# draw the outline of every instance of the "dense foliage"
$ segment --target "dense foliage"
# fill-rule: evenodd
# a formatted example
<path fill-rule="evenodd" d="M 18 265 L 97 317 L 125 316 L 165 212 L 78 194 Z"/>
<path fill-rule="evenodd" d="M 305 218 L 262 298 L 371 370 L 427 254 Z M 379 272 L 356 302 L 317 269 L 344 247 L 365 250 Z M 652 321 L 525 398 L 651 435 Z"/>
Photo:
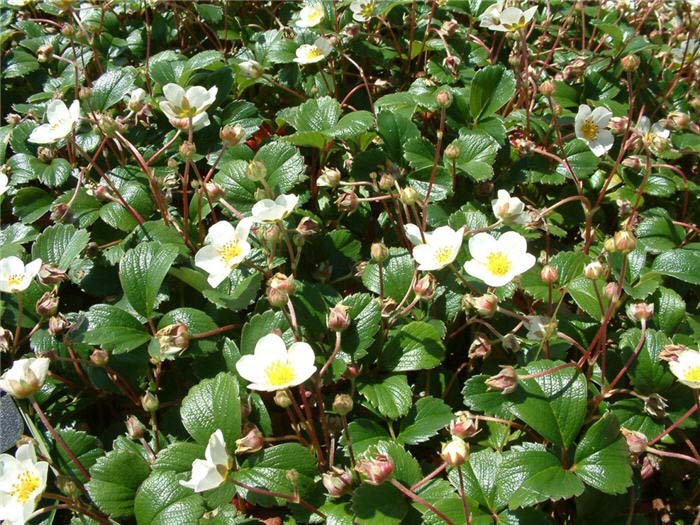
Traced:
<path fill-rule="evenodd" d="M 0 522 L 166 525 L 268 523 L 395 524 L 694 523 L 700 519 L 700 320 L 699 163 L 700 8 L 697 1 L 541 2 L 461 0 L 357 0 L 201 2 L 115 0 L 107 2 L 4 0 L 1 16 L 3 125 L 0 129 L 0 346 L 3 374 L 0 380 Z"/>

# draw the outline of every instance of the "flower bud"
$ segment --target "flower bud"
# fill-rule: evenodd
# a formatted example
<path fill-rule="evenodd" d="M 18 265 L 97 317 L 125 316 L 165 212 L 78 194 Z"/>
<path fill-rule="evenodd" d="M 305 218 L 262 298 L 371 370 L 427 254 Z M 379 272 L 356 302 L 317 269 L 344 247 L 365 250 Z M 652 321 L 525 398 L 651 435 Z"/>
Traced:
<path fill-rule="evenodd" d="M 37 302 L 35 306 L 36 313 L 42 317 L 47 318 L 56 315 L 58 309 L 59 301 L 58 297 L 56 297 L 54 292 L 45 292 Z"/>
<path fill-rule="evenodd" d="M 292 405 L 292 401 L 288 394 L 285 390 L 279 390 L 275 392 L 274 400 L 275 404 L 280 407 L 285 409 L 290 407 Z"/>
<path fill-rule="evenodd" d="M 595 280 L 600 278 L 603 274 L 604 269 L 602 264 L 596 260 L 584 266 L 584 273 L 585 277 L 591 280 Z"/>
<path fill-rule="evenodd" d="M 483 359 L 487 357 L 491 352 L 492 347 L 490 341 L 482 334 L 477 334 L 474 339 L 470 345 L 468 352 L 469 359 L 474 359 L 479 358 Z"/>
<path fill-rule="evenodd" d="M 623 253 L 628 253 L 634 250 L 636 246 L 636 238 L 631 232 L 626 230 L 622 230 L 615 233 L 614 238 L 615 249 Z"/>
<path fill-rule="evenodd" d="M 353 400 L 351 396 L 346 394 L 337 394 L 334 399 L 333 404 L 333 410 L 341 416 L 345 416 L 351 412 L 354 406 Z"/>
<path fill-rule="evenodd" d="M 303 217 L 300 221 L 296 228 L 296 232 L 302 237 L 306 238 L 318 234 L 320 231 L 320 226 L 314 220 L 309 217 Z"/>
<path fill-rule="evenodd" d="M 609 122 L 608 126 L 612 134 L 619 135 L 625 133 L 628 127 L 628 117 L 612 117 Z"/>
<path fill-rule="evenodd" d="M 469 300 L 465 298 L 480 317 L 486 318 L 490 318 L 496 313 L 498 305 L 498 299 L 496 295 L 492 293 L 487 293 L 478 297 L 469 296 Z"/>
<path fill-rule="evenodd" d="M 241 75 L 248 79 L 255 80 L 261 77 L 264 73 L 264 69 L 260 63 L 254 60 L 246 60 L 238 64 L 239 71 Z"/>
<path fill-rule="evenodd" d="M 677 111 L 673 111 L 668 114 L 667 121 L 670 125 L 672 127 L 676 129 L 681 129 L 685 128 L 689 126 L 691 122 L 690 116 L 686 113 Z"/>
<path fill-rule="evenodd" d="M 457 411 L 454 416 L 449 425 L 449 430 L 452 436 L 455 436 L 464 439 L 471 437 L 478 433 L 479 429 L 479 423 L 477 418 L 467 411 Z"/>
<path fill-rule="evenodd" d="M 108 352 L 102 349 L 96 349 L 92 351 L 90 356 L 90 360 L 92 364 L 98 367 L 103 367 L 107 365 L 109 361 L 109 356 Z"/>
<path fill-rule="evenodd" d="M 452 104 L 453 100 L 453 96 L 451 92 L 447 89 L 440 89 L 436 94 L 435 99 L 438 105 L 444 108 L 448 108 Z"/>
<path fill-rule="evenodd" d="M 156 335 L 159 345 L 161 358 L 172 358 L 186 350 L 189 345 L 190 337 L 187 326 L 181 323 L 176 323 L 168 325 L 157 331 Z"/>
<path fill-rule="evenodd" d="M 411 186 L 407 186 L 399 191 L 399 197 L 402 203 L 409 206 L 414 204 L 418 201 L 419 196 L 415 189 L 414 190 Z"/>
<path fill-rule="evenodd" d="M 44 163 L 49 163 L 53 160 L 54 156 L 54 152 L 49 147 L 41 146 L 37 148 L 37 158 Z"/>
<path fill-rule="evenodd" d="M 334 168 L 324 167 L 320 175 L 317 179 L 317 186 L 322 187 L 335 188 L 340 182 L 341 178 L 341 174 L 339 170 Z"/>
<path fill-rule="evenodd" d="M 668 405 L 663 397 L 656 393 L 651 393 L 644 401 L 644 408 L 645 412 L 655 418 L 661 419 L 667 416 L 667 410 Z"/>
<path fill-rule="evenodd" d="M 48 327 L 49 333 L 55 336 L 59 336 L 63 335 L 68 328 L 69 328 L 70 324 L 62 314 L 58 314 L 49 318 Z"/>
<path fill-rule="evenodd" d="M 374 485 L 379 485 L 390 477 L 394 469 L 394 464 L 390 457 L 384 454 L 376 453 L 369 457 L 357 459 L 354 469 L 364 478 L 367 483 Z"/>
<path fill-rule="evenodd" d="M 521 351 L 521 344 L 517 337 L 513 333 L 508 333 L 501 338 L 501 343 L 504 348 L 514 353 Z"/>
<path fill-rule="evenodd" d="M 179 130 L 184 131 L 188 130 L 190 126 L 190 118 L 169 118 L 169 121 L 172 126 Z"/>
<path fill-rule="evenodd" d="M 141 402 L 143 410 L 147 412 L 152 413 L 157 411 L 159 407 L 159 401 L 156 395 L 149 391 L 141 398 Z"/>
<path fill-rule="evenodd" d="M 428 273 L 421 278 L 416 281 L 413 287 L 414 293 L 420 298 L 424 300 L 429 300 L 433 298 L 435 294 L 436 288 L 436 282 L 435 278 L 432 274 Z"/>
<path fill-rule="evenodd" d="M 444 58 L 442 62 L 443 66 L 448 69 L 453 76 L 456 77 L 458 76 L 458 68 L 461 63 L 461 58 L 455 55 L 451 55 Z"/>
<path fill-rule="evenodd" d="M 192 142 L 183 142 L 179 148 L 179 152 L 183 159 L 191 159 L 196 152 L 196 145 Z"/>
<path fill-rule="evenodd" d="M 13 335 L 11 331 L 0 327 L 0 354 L 9 352 L 11 344 L 13 339 Z"/>
<path fill-rule="evenodd" d="M 627 72 L 633 72 L 637 70 L 640 64 L 640 59 L 637 55 L 629 54 L 622 58 L 620 63 L 623 70 Z"/>
<path fill-rule="evenodd" d="M 469 446 L 462 438 L 453 435 L 451 441 L 444 443 L 442 443 L 441 456 L 447 465 L 452 467 L 461 465 L 465 463 L 469 456 Z"/>
<path fill-rule="evenodd" d="M 56 486 L 62 494 L 71 498 L 77 498 L 82 494 L 75 482 L 69 477 L 64 475 L 57 475 L 55 480 Z"/>
<path fill-rule="evenodd" d="M 353 479 L 352 473 L 346 468 L 331 467 L 331 470 L 323 474 L 322 475 L 322 482 L 329 495 L 334 498 L 339 497 L 346 493 L 352 487 Z"/>
<path fill-rule="evenodd" d="M 642 303 L 637 303 L 629 306 L 629 313 L 630 317 L 640 321 L 645 321 L 649 320 L 653 316 L 654 310 L 654 304 Z"/>
<path fill-rule="evenodd" d="M 444 155 L 446 159 L 453 160 L 459 158 L 461 151 L 460 147 L 456 143 L 451 143 L 446 147 L 444 151 Z"/>
<path fill-rule="evenodd" d="M 49 44 L 45 44 L 40 46 L 37 50 L 37 61 L 41 63 L 42 62 L 46 62 L 53 57 L 53 46 Z"/>
<path fill-rule="evenodd" d="M 50 360 L 44 356 L 37 358 L 26 358 L 15 360 L 9 368 L 5 370 L 1 377 L 3 385 L 2 389 L 15 398 L 20 399 L 30 397 L 36 393 L 43 385 L 47 377 Z"/>
<path fill-rule="evenodd" d="M 538 88 L 540 94 L 546 97 L 551 97 L 555 93 L 556 89 L 554 82 L 551 80 L 546 80 L 540 84 Z"/>
<path fill-rule="evenodd" d="M 635 156 L 625 158 L 622 162 L 622 165 L 626 167 L 630 168 L 634 170 L 640 170 L 642 166 L 642 162 L 640 158 Z"/>
<path fill-rule="evenodd" d="M 137 417 L 133 415 L 129 415 L 126 419 L 125 423 L 127 436 L 132 439 L 138 439 L 142 438 L 145 434 L 146 428 Z"/>
<path fill-rule="evenodd" d="M 225 143 L 230 146 L 236 146 L 244 139 L 245 135 L 245 131 L 242 126 L 237 124 L 232 126 L 228 125 L 224 126 L 220 131 L 219 135 L 221 140 Z"/>
<path fill-rule="evenodd" d="M 617 250 L 614 238 L 607 238 L 604 242 L 603 246 L 605 251 L 609 253 L 615 253 Z"/>
<path fill-rule="evenodd" d="M 549 284 L 555 283 L 558 278 L 558 272 L 556 268 L 550 265 L 544 265 L 540 272 L 540 277 L 543 282 Z"/>
<path fill-rule="evenodd" d="M 611 300 L 615 299 L 618 293 L 618 287 L 617 283 L 612 282 L 605 285 L 603 292 L 605 296 L 605 297 Z"/>
<path fill-rule="evenodd" d="M 262 449 L 264 444 L 264 438 L 262 432 L 255 426 L 253 424 L 251 429 L 241 438 L 235 441 L 236 445 L 235 454 L 252 453 L 256 452 Z"/>
<path fill-rule="evenodd" d="M 378 182 L 378 187 L 384 191 L 390 191 L 394 186 L 396 178 L 393 174 L 387 173 L 383 173 L 380 178 Z"/>
<path fill-rule="evenodd" d="M 443 34 L 447 36 L 452 36 L 459 27 L 459 22 L 454 19 L 444 21 L 440 29 Z"/>
<path fill-rule="evenodd" d="M 638 431 L 630 430 L 623 427 L 619 429 L 626 441 L 630 454 L 637 455 L 644 453 L 648 445 L 648 440 L 645 434 Z"/>
<path fill-rule="evenodd" d="M 351 214 L 357 209 L 358 203 L 357 197 L 354 191 L 350 191 L 341 193 L 336 202 L 339 212 L 344 213 Z"/>
<path fill-rule="evenodd" d="M 271 277 L 268 281 L 268 286 L 275 289 L 281 290 L 290 295 L 294 294 L 296 290 L 296 286 L 293 276 L 286 276 L 285 274 L 278 272 Z"/>
<path fill-rule="evenodd" d="M 389 256 L 389 252 L 387 247 L 382 243 L 373 243 L 371 246 L 370 253 L 371 257 L 374 262 L 380 263 L 385 260 Z"/>
<path fill-rule="evenodd" d="M 351 307 L 340 304 L 338 304 L 331 308 L 327 317 L 327 326 L 331 331 L 340 332 L 344 331 L 350 325 L 351 321 L 350 317 L 347 312 Z"/>
<path fill-rule="evenodd" d="M 381 305 L 381 315 L 384 319 L 392 316 L 396 310 L 398 304 L 393 298 L 389 297 L 385 297 Z"/>
<path fill-rule="evenodd" d="M 145 99 L 147 95 L 147 93 L 144 89 L 140 88 L 136 88 L 130 92 L 130 98 L 127 106 L 130 111 L 138 112 L 143 108 Z"/>
<path fill-rule="evenodd" d="M 6 122 L 10 125 L 15 126 L 13 125 L 18 125 L 21 121 L 21 116 L 17 114 L 13 113 L 8 113 L 5 117 Z"/>
<path fill-rule="evenodd" d="M 65 23 L 61 28 L 61 34 L 67 38 L 72 38 L 75 34 L 75 28 L 72 24 Z"/>
<path fill-rule="evenodd" d="M 489 390 L 500 390 L 504 394 L 512 393 L 517 387 L 517 374 L 515 370 L 512 366 L 502 366 L 502 371 L 498 374 L 490 377 L 484 382 Z"/>

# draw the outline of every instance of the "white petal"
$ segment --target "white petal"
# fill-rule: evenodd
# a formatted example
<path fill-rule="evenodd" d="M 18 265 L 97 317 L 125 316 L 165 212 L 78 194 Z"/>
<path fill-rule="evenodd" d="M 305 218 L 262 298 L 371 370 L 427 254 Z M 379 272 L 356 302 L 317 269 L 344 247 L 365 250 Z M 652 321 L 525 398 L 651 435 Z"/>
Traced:
<path fill-rule="evenodd" d="M 493 236 L 485 232 L 481 232 L 470 238 L 468 245 L 471 256 L 477 260 L 485 260 L 491 252 L 497 249 L 497 243 Z"/>
<path fill-rule="evenodd" d="M 70 120 L 70 114 L 68 108 L 64 102 L 59 100 L 52 100 L 47 104 L 46 111 L 46 115 L 47 121 L 51 124 L 53 124 Z"/>
<path fill-rule="evenodd" d="M 78 121 L 80 117 L 80 104 L 78 100 L 74 100 L 70 107 L 69 108 L 70 120 L 74 123 Z"/>
<path fill-rule="evenodd" d="M 637 130 L 642 133 L 645 134 L 649 132 L 651 125 L 650 119 L 648 117 L 644 116 L 640 118 L 637 126 Z"/>
<path fill-rule="evenodd" d="M 210 120 L 208 114 L 205 112 L 198 114 L 192 118 L 192 127 L 193 131 L 197 131 L 201 129 L 210 125 Z"/>
<path fill-rule="evenodd" d="M 599 127 L 606 127 L 613 114 L 606 107 L 601 106 L 594 109 L 590 116 L 593 120 Z"/>
<path fill-rule="evenodd" d="M 227 468 L 228 468 L 229 455 L 228 454 L 222 430 L 218 429 L 210 436 L 205 452 L 205 458 L 216 465 L 222 465 Z"/>
<path fill-rule="evenodd" d="M 278 220 L 281 220 L 284 214 L 284 209 L 282 208 L 270 199 L 264 199 L 257 202 L 253 207 L 251 211 L 252 217 L 256 222 L 274 222 Z"/>
<path fill-rule="evenodd" d="M 174 105 L 167 101 L 161 101 L 159 104 L 161 111 L 165 114 L 168 119 L 174 119 L 178 118 L 177 113 L 177 109 Z"/>
<path fill-rule="evenodd" d="M 524 237 L 516 232 L 508 231 L 500 236 L 497 241 L 498 249 L 507 253 L 511 253 L 516 257 L 518 257 L 527 251 L 527 243 Z"/>
<path fill-rule="evenodd" d="M 600 130 L 598 136 L 595 141 L 590 141 L 589 146 L 594 154 L 599 157 L 603 155 L 612 148 L 614 142 L 614 138 L 611 132 L 607 130 Z"/>
<path fill-rule="evenodd" d="M 24 265 L 21 259 L 15 256 L 8 256 L 0 260 L 0 275 L 9 277 L 10 275 L 14 275 L 24 273 Z"/>
<path fill-rule="evenodd" d="M 38 274 L 40 269 L 42 265 L 42 261 L 39 257 L 26 265 L 24 271 L 25 275 L 32 279 Z"/>
<path fill-rule="evenodd" d="M 193 462 L 191 480 L 187 481 L 180 481 L 181 485 L 192 489 L 196 492 L 201 492 L 215 488 L 221 485 L 225 480 L 218 471 L 215 465 L 203 460 L 198 459 Z"/>
<path fill-rule="evenodd" d="M 235 232 L 235 237 L 242 241 L 247 239 L 249 235 L 251 229 L 254 222 L 250 216 L 245 218 L 241 219 L 236 227 Z"/>
<path fill-rule="evenodd" d="M 254 351 L 254 355 L 258 363 L 262 365 L 262 369 L 268 364 L 273 362 L 286 360 L 288 355 L 286 345 L 281 337 L 272 333 L 261 337 L 256 344 Z"/>
<path fill-rule="evenodd" d="M 523 14 L 524 17 L 526 22 L 527 22 L 531 21 L 537 11 L 537 7 L 535 6 L 526 10 Z"/>
<path fill-rule="evenodd" d="M 289 363 L 297 370 L 297 368 L 301 368 L 305 369 L 314 368 L 315 354 L 313 350 L 309 344 L 305 342 L 294 342 L 289 348 L 287 358 Z"/>
<path fill-rule="evenodd" d="M 435 251 L 433 247 L 427 244 L 421 244 L 413 248 L 412 254 L 415 260 L 418 264 L 418 269 L 422 271 L 431 271 L 443 268 L 444 266 L 437 261 L 435 255 Z"/>
<path fill-rule="evenodd" d="M 232 224 L 227 221 L 222 220 L 211 226 L 204 240 L 205 244 L 210 244 L 217 248 L 221 248 L 227 244 L 227 243 L 236 238 L 236 230 Z"/>
<path fill-rule="evenodd" d="M 328 55 L 332 51 L 332 47 L 327 39 L 321 37 L 315 40 L 314 45 L 323 53 L 324 57 Z"/>
<path fill-rule="evenodd" d="M 514 267 L 513 272 L 517 275 L 521 274 L 527 271 L 535 265 L 536 259 L 534 255 L 527 253 L 521 254 L 513 260 Z"/>
<path fill-rule="evenodd" d="M 463 267 L 465 271 L 470 275 L 485 282 L 491 275 L 486 268 L 483 263 L 473 259 L 472 260 L 466 261 Z"/>
<path fill-rule="evenodd" d="M 501 23 L 505 26 L 512 25 L 518 23 L 523 14 L 522 10 L 518 8 L 512 7 L 508 7 L 501 12 L 500 19 Z"/>
<path fill-rule="evenodd" d="M 275 203 L 283 208 L 285 213 L 284 214 L 285 217 L 291 213 L 295 209 L 298 204 L 299 198 L 297 195 L 291 194 L 284 195 L 280 195 L 275 199 Z"/>
<path fill-rule="evenodd" d="M 406 236 L 413 245 L 418 245 L 423 244 L 423 239 L 420 228 L 417 225 L 410 223 L 404 225 L 404 231 Z"/>
<path fill-rule="evenodd" d="M 221 274 L 226 268 L 226 263 L 219 253 L 215 246 L 211 245 L 204 245 L 195 255 L 195 265 L 210 274 Z"/>
<path fill-rule="evenodd" d="M 185 90 L 178 85 L 173 83 L 168 83 L 163 88 L 163 93 L 166 97 L 167 101 L 176 107 L 182 107 L 182 101 L 185 96 Z"/>
<path fill-rule="evenodd" d="M 33 130 L 28 138 L 28 141 L 37 144 L 50 144 L 56 142 L 60 140 L 53 131 L 52 127 L 48 124 L 42 124 Z"/>
<path fill-rule="evenodd" d="M 42 385 L 45 381 L 47 376 L 50 363 L 50 359 L 46 358 L 37 358 L 31 363 L 30 368 L 31 370 L 39 381 Z M 36 462 L 36 457 L 34 454 L 34 462 Z M 33 446 L 32 449 L 33 452 Z"/>
<path fill-rule="evenodd" d="M 580 104 L 577 114 L 575 118 L 575 125 L 576 129 L 579 130 L 584 121 L 590 116 L 591 112 L 591 108 L 585 104 Z M 578 132 L 577 130 L 577 136 Z"/>

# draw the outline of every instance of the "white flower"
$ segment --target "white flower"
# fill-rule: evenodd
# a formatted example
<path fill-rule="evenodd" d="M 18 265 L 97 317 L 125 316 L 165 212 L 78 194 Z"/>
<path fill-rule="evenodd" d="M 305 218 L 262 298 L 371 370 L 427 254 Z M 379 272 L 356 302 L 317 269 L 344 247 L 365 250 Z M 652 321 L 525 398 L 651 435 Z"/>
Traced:
<path fill-rule="evenodd" d="M 299 197 L 290 193 L 289 195 L 279 195 L 274 201 L 270 199 L 264 199 L 256 203 L 251 210 L 252 218 L 256 223 L 273 223 L 282 220 L 288 216 L 298 205 Z"/>
<path fill-rule="evenodd" d="M 7 191 L 9 182 L 9 179 L 5 173 L 1 172 L 0 173 L 0 195 L 2 195 Z"/>
<path fill-rule="evenodd" d="M 664 124 L 660 121 L 657 122 L 652 125 L 650 119 L 645 116 L 641 117 L 635 130 L 640 134 L 645 145 L 656 151 L 662 151 L 667 149 L 670 136 L 670 131 L 666 129 Z"/>
<path fill-rule="evenodd" d="M 281 337 L 275 334 L 269 334 L 258 340 L 253 355 L 245 355 L 237 361 L 236 368 L 240 376 L 250 382 L 247 388 L 260 391 L 274 391 L 298 385 L 307 380 L 317 370 L 314 365 L 315 355 L 310 345 L 304 342 L 293 343 L 288 350 Z"/>
<path fill-rule="evenodd" d="M 147 93 L 144 89 L 140 88 L 135 88 L 130 94 L 130 98 L 128 104 L 128 108 L 133 111 L 139 111 L 143 107 L 144 103 Z"/>
<path fill-rule="evenodd" d="M 500 31 L 503 30 L 500 21 L 501 14 L 504 8 L 504 0 L 498 0 L 496 3 L 490 6 L 484 11 L 480 17 L 480 26 L 485 27 L 491 30 L 496 30 Z"/>
<path fill-rule="evenodd" d="M 544 316 L 531 315 L 533 316 L 526 316 L 527 318 L 524 324 L 525 327 L 528 331 L 526 335 L 527 338 L 532 340 L 539 341 L 548 337 L 552 328 L 551 318 Z"/>
<path fill-rule="evenodd" d="M 681 43 L 679 47 L 671 50 L 674 62 L 680 64 L 688 65 L 693 63 L 697 54 L 700 50 L 700 42 L 694 39 L 690 39 Z"/>
<path fill-rule="evenodd" d="M 579 106 L 579 110 L 575 118 L 575 132 L 576 136 L 587 144 L 595 155 L 600 157 L 613 147 L 614 140 L 613 135 L 609 130 L 605 129 L 613 114 L 607 109 L 603 107 L 599 107 L 593 110 L 587 105 L 583 104 Z"/>
<path fill-rule="evenodd" d="M 537 7 L 533 7 L 523 12 L 520 8 L 509 7 L 499 12 L 496 10 L 490 12 L 487 16 L 488 8 L 482 16 L 485 23 L 488 24 L 488 28 L 495 31 L 510 32 L 516 32 L 525 27 L 529 24 L 537 10 Z M 499 23 L 494 24 L 495 21 Z"/>
<path fill-rule="evenodd" d="M 14 361 L 11 368 L 4 373 L 0 378 L 0 389 L 10 394 L 16 398 L 25 398 L 30 396 L 40 389 L 46 379 L 50 362 L 49 358 L 27 358 Z"/>
<path fill-rule="evenodd" d="M 74 100 L 69 109 L 64 102 L 59 100 L 52 100 L 47 104 L 46 113 L 47 124 L 43 124 L 34 129 L 31 133 L 28 139 L 29 142 L 40 144 L 49 144 L 54 143 L 64 138 L 71 133 L 73 127 L 80 117 L 80 106 L 78 100 Z"/>
<path fill-rule="evenodd" d="M 48 471 L 48 462 L 38 461 L 32 444 L 23 444 L 17 448 L 14 457 L 8 454 L 0 454 L 0 521 L 7 525 L 22 525 L 26 523 L 33 512 L 45 489 Z"/>
<path fill-rule="evenodd" d="M 489 286 L 494 287 L 502 286 L 508 283 L 515 277 L 531 268 L 535 263 L 535 257 L 527 252 L 527 244 L 525 238 L 519 234 L 511 231 L 503 234 L 497 239 L 487 233 L 478 233 L 469 240 L 469 250 L 473 258 L 465 263 L 464 268 L 467 273 L 481 280 Z"/>
<path fill-rule="evenodd" d="M 303 7 L 299 13 L 299 17 L 296 22 L 296 26 L 305 28 L 314 27 L 320 24 L 326 14 L 321 3 L 313 3 Z"/>
<path fill-rule="evenodd" d="M 243 218 L 235 228 L 227 221 L 219 221 L 211 227 L 204 241 L 205 245 L 195 254 L 195 265 L 209 273 L 208 282 L 212 287 L 216 287 L 227 278 L 234 269 L 244 260 L 251 250 L 251 247 L 247 240 L 253 221 L 249 218 Z"/>
<path fill-rule="evenodd" d="M 679 353 L 677 360 L 668 362 L 671 371 L 677 378 L 680 382 L 693 389 L 700 389 L 700 351 L 691 350 L 687 349 Z"/>
<path fill-rule="evenodd" d="M 420 230 L 416 225 L 410 223 L 405 225 L 404 229 L 408 238 L 415 246 L 412 251 L 413 257 L 418 264 L 418 269 L 424 271 L 432 271 L 441 269 L 450 264 L 454 261 L 461 247 L 464 233 L 464 226 L 456 231 L 448 226 L 443 226 L 436 229 L 430 233 L 424 233 L 422 237 Z"/>
<path fill-rule="evenodd" d="M 211 436 L 205 451 L 205 459 L 195 459 L 192 465 L 191 479 L 187 481 L 181 480 L 179 484 L 193 490 L 197 493 L 209 490 L 216 488 L 225 482 L 229 471 L 231 467 L 231 458 L 227 451 L 225 441 L 221 430 L 217 429 Z"/>
<path fill-rule="evenodd" d="M 32 261 L 25 266 L 20 258 L 13 256 L 9 256 L 0 260 L 0 292 L 11 293 L 15 293 L 23 291 L 29 286 L 32 280 L 38 273 L 41 267 L 42 263 L 41 259 L 36 259 Z"/>
<path fill-rule="evenodd" d="M 492 209 L 495 216 L 506 224 L 513 223 L 524 225 L 530 221 L 529 215 L 525 210 L 525 205 L 518 197 L 511 197 L 509 193 L 505 190 L 498 190 L 497 195 L 497 199 L 491 201 Z"/>
<path fill-rule="evenodd" d="M 350 5 L 350 9 L 353 13 L 353 20 L 363 23 L 371 19 L 374 14 L 376 6 L 376 2 L 373 0 L 354 0 Z"/>
<path fill-rule="evenodd" d="M 298 47 L 296 51 L 296 57 L 294 61 L 301 65 L 309 64 L 319 62 L 325 59 L 326 56 L 330 53 L 332 49 L 327 39 L 321 37 L 315 40 L 314 45 L 304 44 Z"/>
<path fill-rule="evenodd" d="M 177 125 L 178 120 L 183 119 L 189 121 L 190 118 L 193 132 L 209 125 L 210 121 L 206 111 L 215 100 L 218 90 L 216 86 L 212 87 L 208 90 L 201 86 L 193 86 L 185 90 L 177 84 L 171 83 L 163 86 L 163 92 L 166 98 L 165 101 L 160 102 L 160 108 L 170 121 L 176 127 L 182 127 Z"/>

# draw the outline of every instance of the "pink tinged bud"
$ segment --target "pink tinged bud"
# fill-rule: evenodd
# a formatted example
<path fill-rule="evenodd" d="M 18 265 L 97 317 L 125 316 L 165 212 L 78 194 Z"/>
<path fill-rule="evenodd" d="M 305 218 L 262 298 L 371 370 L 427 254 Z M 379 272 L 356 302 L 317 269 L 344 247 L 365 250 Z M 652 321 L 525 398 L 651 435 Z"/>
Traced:
<path fill-rule="evenodd" d="M 638 170 L 640 170 L 642 166 L 642 161 L 639 157 L 633 156 L 625 158 L 622 162 L 622 165 L 631 169 Z"/>
<path fill-rule="evenodd" d="M 642 465 L 640 473 L 642 480 L 646 480 L 650 478 L 654 475 L 655 471 L 658 470 L 658 465 L 655 458 L 653 456 L 647 455 L 642 460 Z"/>
<path fill-rule="evenodd" d="M 356 195 L 353 191 L 348 191 L 340 195 L 336 201 L 336 204 L 340 212 L 350 214 L 354 212 L 357 208 L 358 204 L 358 199 Z"/>
<path fill-rule="evenodd" d="M 512 366 L 503 366 L 500 373 L 489 378 L 484 382 L 489 390 L 500 390 L 504 394 L 512 393 L 517 387 L 517 374 L 515 370 Z"/>
<path fill-rule="evenodd" d="M 620 430 L 624 437 L 626 441 L 629 450 L 631 454 L 638 455 L 645 452 L 648 444 L 648 440 L 646 436 L 642 433 L 637 431 L 631 430 L 625 428 L 621 428 Z"/>
<path fill-rule="evenodd" d="M 646 321 L 650 319 L 653 315 L 654 311 L 654 305 L 646 303 L 638 303 L 632 304 L 629 308 L 630 316 L 637 320 L 642 321 L 642 320 Z"/>
<path fill-rule="evenodd" d="M 354 468 L 363 478 L 366 482 L 375 485 L 379 485 L 390 477 L 394 469 L 394 464 L 390 457 L 384 454 L 377 453 L 367 458 L 360 458 L 356 463 Z"/>
<path fill-rule="evenodd" d="M 254 426 L 241 438 L 235 441 L 236 447 L 235 452 L 236 454 L 253 453 L 262 449 L 264 444 L 264 438 L 262 432 L 255 426 Z"/>
<path fill-rule="evenodd" d="M 453 100 L 453 94 L 448 90 L 444 89 L 437 92 L 436 96 L 436 100 L 437 104 L 444 108 L 448 108 L 452 104 Z"/>
<path fill-rule="evenodd" d="M 549 284 L 555 283 L 558 278 L 558 272 L 556 268 L 549 265 L 545 265 L 540 272 L 540 277 L 543 282 Z"/>
<path fill-rule="evenodd" d="M 220 131 L 220 137 L 223 142 L 230 146 L 235 146 L 241 142 L 245 136 L 245 130 L 239 125 L 237 124 L 232 126 L 228 125 L 224 126 Z"/>
<path fill-rule="evenodd" d="M 588 279 L 595 280 L 601 277 L 604 269 L 602 264 L 598 261 L 594 261 L 584 266 L 584 274 Z"/>
<path fill-rule="evenodd" d="M 62 314 L 59 314 L 49 318 L 48 329 L 51 334 L 55 336 L 59 336 L 63 334 L 70 326 L 70 324 Z"/>
<path fill-rule="evenodd" d="M 327 319 L 327 327 L 332 331 L 337 332 L 341 332 L 348 328 L 351 322 L 351 319 L 348 313 L 349 308 L 351 307 L 340 304 L 338 304 L 330 310 Z"/>
<path fill-rule="evenodd" d="M 432 299 L 435 293 L 436 285 L 436 280 L 432 274 L 428 273 L 421 278 L 417 280 L 414 285 L 413 290 L 416 295 L 422 299 L 427 300 Z"/>
<path fill-rule="evenodd" d="M 94 349 L 90 356 L 90 362 L 97 367 L 103 367 L 107 365 L 109 361 L 109 353 L 102 349 Z"/>
<path fill-rule="evenodd" d="M 604 294 L 609 300 L 613 300 L 618 294 L 619 288 L 617 284 L 617 283 L 612 282 L 605 285 L 604 290 Z"/>
<path fill-rule="evenodd" d="M 466 462 L 469 456 L 469 446 L 461 437 L 453 436 L 451 441 L 442 444 L 441 456 L 448 466 L 459 466 Z"/>
<path fill-rule="evenodd" d="M 337 467 L 332 467 L 330 471 L 322 474 L 322 482 L 329 495 L 334 498 L 339 497 L 346 493 L 352 487 L 353 479 L 351 471 L 346 468 L 342 469 Z"/>
<path fill-rule="evenodd" d="M 139 439 L 143 437 L 146 431 L 145 427 L 137 417 L 133 415 L 127 417 L 125 424 L 126 428 L 126 432 L 129 438 L 134 439 Z"/>
<path fill-rule="evenodd" d="M 468 411 L 460 411 L 455 413 L 455 416 L 449 424 L 449 430 L 452 435 L 464 439 L 466 439 L 473 436 L 479 432 L 479 424 L 478 419 Z"/>
<path fill-rule="evenodd" d="M 608 126 L 611 132 L 616 135 L 623 134 L 628 128 L 628 117 L 612 117 L 609 122 Z"/>
<path fill-rule="evenodd" d="M 54 292 L 45 292 L 42 296 L 37 302 L 35 306 L 36 312 L 42 317 L 47 318 L 55 315 L 58 311 L 59 299 L 55 296 Z"/>
<path fill-rule="evenodd" d="M 496 313 L 498 305 L 498 299 L 495 294 L 488 293 L 478 297 L 472 297 L 470 303 L 480 317 L 489 318 L 493 316 Z"/>
<path fill-rule="evenodd" d="M 472 342 L 469 348 L 468 353 L 469 358 L 472 359 L 480 358 L 483 359 L 487 357 L 491 352 L 492 347 L 490 341 L 482 334 L 478 334 Z"/>
<path fill-rule="evenodd" d="M 636 246 L 636 239 L 634 235 L 630 232 L 626 230 L 622 230 L 615 233 L 614 238 L 614 242 L 615 248 L 619 251 L 623 253 L 628 253 L 634 250 Z"/>

